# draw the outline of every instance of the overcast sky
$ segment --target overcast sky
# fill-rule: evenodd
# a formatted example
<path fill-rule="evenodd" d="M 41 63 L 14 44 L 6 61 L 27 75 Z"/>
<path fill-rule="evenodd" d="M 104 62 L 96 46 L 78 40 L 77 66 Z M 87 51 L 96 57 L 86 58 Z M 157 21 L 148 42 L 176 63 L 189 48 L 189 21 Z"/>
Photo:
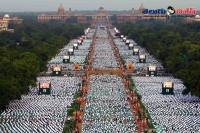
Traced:
<path fill-rule="evenodd" d="M 0 12 L 7 12 L 20 11 L 18 12 L 25 11 L 56 11 L 61 3 L 67 11 L 71 6 L 72 10 L 98 10 L 98 8 L 102 6 L 106 10 L 131 10 L 133 7 L 136 11 L 140 6 L 142 2 L 144 6 L 149 9 L 167 8 L 168 5 L 172 6 L 176 9 L 177 8 L 182 8 L 193 7 L 197 10 L 199 10 L 200 8 L 200 0 L 0 0 Z"/>

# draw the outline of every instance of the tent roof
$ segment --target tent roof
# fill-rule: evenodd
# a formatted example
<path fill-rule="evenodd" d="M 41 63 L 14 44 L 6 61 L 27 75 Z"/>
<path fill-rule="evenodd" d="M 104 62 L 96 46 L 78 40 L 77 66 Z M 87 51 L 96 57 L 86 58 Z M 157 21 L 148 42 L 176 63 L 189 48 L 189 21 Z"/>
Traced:
<path fill-rule="evenodd" d="M 98 26 L 98 28 L 105 28 L 107 27 L 103 25 L 99 25 L 101 26 Z"/>

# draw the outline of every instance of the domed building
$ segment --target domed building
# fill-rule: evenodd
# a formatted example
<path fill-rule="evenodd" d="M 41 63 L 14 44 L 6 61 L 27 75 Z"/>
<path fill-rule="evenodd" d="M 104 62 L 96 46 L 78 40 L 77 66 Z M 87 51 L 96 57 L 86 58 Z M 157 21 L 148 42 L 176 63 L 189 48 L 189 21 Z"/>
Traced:
<path fill-rule="evenodd" d="M 195 18 L 196 21 L 200 21 L 200 16 L 198 15 L 196 15 Z"/>
<path fill-rule="evenodd" d="M 110 25 L 112 23 L 110 17 L 113 15 L 106 14 L 104 8 L 102 7 L 100 7 L 97 14 L 93 15 L 92 16 L 92 20 L 91 24 L 100 25 Z"/>
<path fill-rule="evenodd" d="M 16 18 L 18 17 L 10 18 L 11 17 L 7 14 L 5 14 L 4 17 L 0 18 L 0 31 L 4 30 L 11 31 L 12 31 L 13 33 L 14 29 L 10 30 L 12 29 L 9 30 L 8 28 L 8 24 L 11 22 L 17 23 L 18 24 L 22 23 L 22 19 Z"/>
<path fill-rule="evenodd" d="M 11 17 L 7 14 L 6 13 L 2 19 L 9 22 L 13 22 L 19 24 L 23 23 L 22 22 L 22 19 L 20 19 L 17 17 L 9 18 Z"/>
<path fill-rule="evenodd" d="M 144 14 L 142 13 L 143 9 L 145 9 L 144 5 L 142 3 L 141 6 L 140 6 L 137 14 L 134 13 L 134 8 L 132 8 L 132 14 L 117 14 L 117 23 L 128 22 L 136 23 L 137 21 L 142 20 L 147 20 L 152 19 L 166 21 L 166 16 L 165 14 L 161 15 L 156 14 L 154 15 L 150 14 L 152 15 Z"/>
<path fill-rule="evenodd" d="M 200 21 L 200 15 L 196 15 L 193 17 L 188 17 L 184 18 L 184 22 L 188 23 L 189 22 Z"/>
<path fill-rule="evenodd" d="M 38 15 L 38 22 L 48 22 L 51 20 L 56 20 L 60 22 L 64 23 L 68 22 L 66 20 L 71 17 L 75 17 L 78 23 L 89 23 L 95 25 L 109 25 L 112 23 L 111 18 L 112 15 L 108 14 L 105 13 L 105 9 L 102 7 L 99 8 L 97 14 L 92 15 L 86 14 L 72 14 L 71 8 L 70 7 L 68 13 L 65 12 L 64 8 L 61 3 L 58 9 L 58 11 L 54 14 L 56 15 L 46 15 L 44 14 Z M 132 8 L 132 13 L 130 14 L 117 14 L 117 17 L 116 22 L 119 23 L 126 22 L 130 22 L 135 23 L 140 20 L 148 20 L 152 18 L 158 20 L 166 21 L 166 15 L 159 15 L 157 14 L 153 15 L 143 14 L 142 12 L 145 8 L 143 4 L 141 4 L 141 5 L 139 8 L 138 13 L 136 13 L 134 12 L 134 8 Z"/>
<path fill-rule="evenodd" d="M 58 13 L 57 11 L 56 15 L 65 15 L 66 14 L 63 6 L 62 7 L 62 3 L 58 9 Z"/>
<path fill-rule="evenodd" d="M 104 8 L 102 7 L 100 7 L 98 11 L 98 14 L 104 14 L 105 12 Z"/>
<path fill-rule="evenodd" d="M 4 18 L 9 18 L 9 16 L 10 15 L 6 14 L 5 13 Z"/>
<path fill-rule="evenodd" d="M 77 15 L 76 14 L 77 18 L 78 23 L 89 23 L 93 25 L 111 25 L 111 22 L 112 24 L 110 17 L 113 15 L 105 14 L 105 9 L 102 7 L 100 7 L 97 13 L 98 14 L 91 15 L 87 14 L 89 15 L 85 14 L 78 14 Z M 90 17 L 91 19 L 92 20 L 87 20 L 87 17 Z"/>
<path fill-rule="evenodd" d="M 61 3 L 58 9 L 58 10 L 55 15 L 46 15 L 44 14 L 38 15 L 38 22 L 49 22 L 51 20 L 56 20 L 63 23 L 66 23 L 66 20 L 71 17 L 76 17 L 78 23 L 83 23 L 100 24 L 110 24 L 112 23 L 110 19 L 110 17 L 113 15 L 105 14 L 105 9 L 102 7 L 99 8 L 98 13 L 93 15 L 85 14 L 74 14 L 73 16 L 71 9 L 72 8 L 69 8 L 69 12 L 67 14 L 64 9 L 64 8 Z M 92 19 L 88 20 L 88 17 Z"/>
<path fill-rule="evenodd" d="M 196 21 L 200 21 L 200 15 L 196 15 L 194 19 Z"/>
<path fill-rule="evenodd" d="M 138 11 L 138 14 L 142 14 L 143 9 L 145 9 L 143 5 L 142 3 Z"/>
<path fill-rule="evenodd" d="M 51 20 L 55 20 L 60 22 L 65 23 L 68 18 L 70 18 L 71 15 L 72 17 L 72 13 L 71 8 L 69 8 L 69 12 L 67 13 L 66 13 L 64 8 L 62 4 L 58 7 L 58 10 L 55 15 L 46 15 L 44 14 L 38 15 L 38 22 L 49 22 Z"/>

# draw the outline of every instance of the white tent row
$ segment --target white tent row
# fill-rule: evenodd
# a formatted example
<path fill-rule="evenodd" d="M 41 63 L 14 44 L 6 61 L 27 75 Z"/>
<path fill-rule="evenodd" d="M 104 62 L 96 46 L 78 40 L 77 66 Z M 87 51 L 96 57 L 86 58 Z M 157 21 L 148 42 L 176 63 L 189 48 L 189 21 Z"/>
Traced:
<path fill-rule="evenodd" d="M 182 92 L 185 88 L 181 80 L 170 77 L 132 77 L 139 94 L 142 96 L 142 102 L 145 106 L 149 113 L 152 119 L 152 121 L 155 127 L 159 133 L 168 132 L 175 132 L 179 133 L 192 132 L 200 132 L 200 99 L 197 97 L 189 95 L 182 95 Z M 162 83 L 167 81 L 169 82 L 173 82 L 174 84 L 174 95 L 163 95 L 161 94 L 162 88 Z"/>
<path fill-rule="evenodd" d="M 85 62 L 85 57 L 87 56 L 70 56 L 70 62 L 74 63 L 75 62 L 76 63 L 83 64 L 84 60 Z M 56 57 L 52 59 L 52 60 L 47 63 L 51 64 L 62 64 L 63 60 L 63 56 L 56 56 Z"/>
<path fill-rule="evenodd" d="M 48 71 L 51 71 L 54 66 L 58 66 L 57 65 L 62 67 L 62 70 L 67 70 L 65 69 L 72 70 L 74 69 L 74 64 L 80 64 L 80 70 L 84 69 L 83 68 L 84 62 L 86 57 L 89 53 L 89 49 L 91 45 L 91 41 L 93 40 L 89 39 L 85 39 L 88 41 L 82 43 L 82 45 L 80 45 L 79 44 L 78 49 L 73 50 L 74 43 L 75 45 L 77 41 L 77 39 L 72 40 L 67 46 L 66 46 L 62 49 L 59 51 L 61 52 L 49 61 L 48 62 L 47 67 L 48 65 Z M 68 55 L 69 50 L 72 50 L 73 53 L 74 51 L 74 55 L 70 55 L 70 63 L 63 63 L 63 60 L 64 56 Z"/>
<path fill-rule="evenodd" d="M 140 68 L 140 69 L 144 68 L 144 70 L 147 70 L 147 67 L 152 66 L 162 67 L 161 62 L 160 64 L 158 60 L 157 60 L 151 55 L 143 48 L 137 45 L 134 45 L 134 49 L 135 48 L 139 49 L 139 54 L 142 55 L 146 55 L 146 63 L 139 63 L 139 57 L 137 55 L 133 55 L 133 50 L 129 50 L 128 47 L 129 46 L 124 43 L 126 42 L 124 42 L 120 39 L 114 39 L 114 42 L 116 46 L 118 49 L 120 56 L 126 61 L 126 65 L 129 64 L 133 64 L 134 68 L 136 69 Z M 134 41 L 129 39 L 132 44 L 137 44 Z"/>
<path fill-rule="evenodd" d="M 0 132 L 4 132 L 15 133 L 20 132 L 18 133 L 25 132 L 30 133 L 34 132 L 55 133 L 62 133 L 67 114 L 67 107 L 71 105 L 71 104 L 74 100 L 73 98 L 75 91 L 79 90 L 78 84 L 82 82 L 81 78 L 75 77 L 41 77 L 37 78 L 37 87 L 30 87 L 30 91 L 27 95 L 23 95 L 21 100 L 17 100 L 13 101 L 8 105 L 7 110 L 3 112 L 0 116 L 1 120 L 0 128 Z M 51 95 L 38 95 L 38 90 L 39 82 L 51 82 L 51 91 L 52 91 Z"/>

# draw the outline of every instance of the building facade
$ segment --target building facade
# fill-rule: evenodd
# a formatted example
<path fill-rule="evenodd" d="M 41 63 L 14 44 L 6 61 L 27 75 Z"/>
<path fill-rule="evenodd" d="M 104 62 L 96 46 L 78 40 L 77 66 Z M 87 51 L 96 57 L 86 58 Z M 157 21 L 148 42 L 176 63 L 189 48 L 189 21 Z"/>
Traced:
<path fill-rule="evenodd" d="M 200 16 L 199 15 L 195 15 L 195 17 L 188 17 L 184 18 L 184 22 L 188 23 L 189 22 L 200 22 Z"/>
<path fill-rule="evenodd" d="M 64 9 L 64 8 L 61 3 L 61 5 L 58 9 L 57 13 L 54 15 L 46 15 L 44 14 L 38 15 L 38 22 L 49 22 L 51 20 L 56 20 L 60 22 L 65 23 L 68 18 L 72 17 L 76 17 L 78 23 L 84 23 L 99 24 L 97 23 L 106 24 L 110 24 L 112 23 L 110 17 L 113 15 L 105 14 L 105 11 L 103 7 L 100 7 L 97 14 L 92 15 L 84 14 L 72 14 L 71 8 L 69 8 L 69 12 L 67 14 Z M 90 19 L 88 21 L 88 18 L 92 18 Z"/>
<path fill-rule="evenodd" d="M 0 30 L 7 30 L 8 26 L 8 21 L 3 19 L 0 19 Z"/>
<path fill-rule="evenodd" d="M 106 14 L 104 8 L 102 7 L 100 7 L 97 14 L 93 15 L 92 14 L 92 19 L 91 24 L 105 24 L 103 25 L 107 24 L 111 24 L 112 23 L 111 18 L 112 15 Z"/>
<path fill-rule="evenodd" d="M 57 13 L 53 15 L 46 15 L 44 14 L 38 15 L 38 22 L 49 22 L 51 20 L 56 20 L 60 22 L 64 22 L 62 23 L 66 22 L 67 19 L 70 18 L 70 17 L 72 14 L 71 8 L 69 8 L 69 12 L 67 14 L 65 11 L 63 6 L 61 5 L 63 4 L 61 4 L 58 9 Z"/>
<path fill-rule="evenodd" d="M 145 8 L 142 3 L 139 9 L 137 14 L 136 12 L 135 14 L 134 9 L 133 7 L 132 9 L 132 13 L 130 14 L 117 14 L 117 23 L 128 22 L 136 23 L 137 21 L 142 20 L 147 20 L 152 19 L 166 21 L 166 15 L 161 15 L 155 14 L 157 15 L 143 14 L 142 12 L 144 8 L 145 10 Z"/>
<path fill-rule="evenodd" d="M 3 31 L 7 30 L 10 31 L 15 31 L 12 29 L 8 29 L 8 24 L 11 22 L 18 23 L 16 24 L 21 24 L 22 23 L 22 19 L 16 18 L 18 17 L 10 18 L 8 14 L 5 14 L 4 17 L 0 18 L 0 30 Z"/>
<path fill-rule="evenodd" d="M 77 18 L 77 22 L 80 23 L 100 24 L 110 24 L 112 23 L 111 18 L 112 15 L 108 14 L 106 14 L 104 8 L 102 7 L 99 8 L 98 13 L 93 15 L 83 14 L 72 14 L 71 8 L 70 8 L 68 13 L 65 12 L 64 8 L 61 3 L 59 9 L 58 7 L 58 12 L 54 15 L 49 15 L 41 14 L 43 15 L 38 15 L 38 22 L 48 22 L 53 19 L 58 21 L 61 22 L 65 23 L 67 19 L 73 16 Z M 117 14 L 117 21 L 118 23 L 125 22 L 130 22 L 134 23 L 138 21 L 139 20 L 143 20 L 147 19 L 148 20 L 152 18 L 156 19 L 157 20 L 161 20 L 165 21 L 166 19 L 166 15 L 153 15 L 143 14 L 142 11 L 144 8 L 143 4 L 142 4 L 139 9 L 138 13 L 137 14 L 134 12 L 134 8 L 132 8 L 132 13 L 130 14 Z M 89 18 L 91 19 L 88 19 Z"/>

